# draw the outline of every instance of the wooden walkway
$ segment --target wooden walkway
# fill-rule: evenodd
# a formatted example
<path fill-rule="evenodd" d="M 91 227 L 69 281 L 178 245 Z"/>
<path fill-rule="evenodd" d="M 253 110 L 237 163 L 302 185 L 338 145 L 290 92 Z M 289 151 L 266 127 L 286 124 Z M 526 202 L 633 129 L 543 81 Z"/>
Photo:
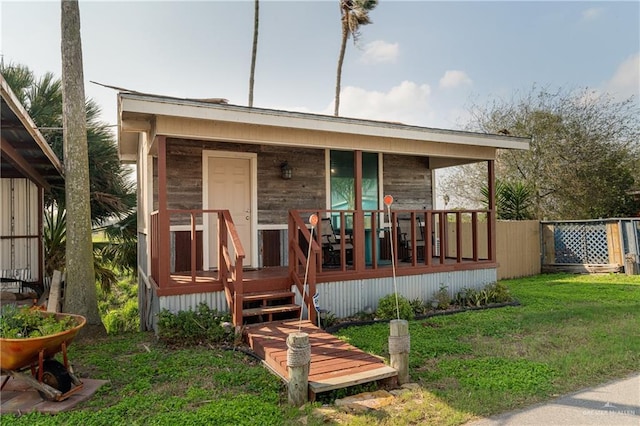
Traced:
<path fill-rule="evenodd" d="M 316 394 L 369 382 L 397 377 L 397 371 L 387 365 L 379 358 L 366 353 L 355 347 L 344 342 L 320 329 L 308 321 L 302 321 L 300 332 L 308 333 L 311 346 L 311 360 L 309 378 L 309 388 L 310 400 L 314 401 Z M 256 324 L 247 326 L 245 333 L 249 344 L 255 353 L 264 360 L 265 364 L 276 374 L 288 383 L 287 360 L 287 348 L 286 341 L 288 334 L 299 331 L 299 320 L 289 320 L 287 321 Z"/>

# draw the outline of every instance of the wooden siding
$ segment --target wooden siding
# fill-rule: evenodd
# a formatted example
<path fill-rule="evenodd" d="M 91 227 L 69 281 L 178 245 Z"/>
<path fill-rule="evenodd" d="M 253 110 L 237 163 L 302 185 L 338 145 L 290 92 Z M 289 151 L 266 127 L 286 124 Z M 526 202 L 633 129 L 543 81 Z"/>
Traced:
<path fill-rule="evenodd" d="M 288 210 L 323 209 L 326 203 L 326 187 L 324 150 L 289 147 L 167 138 L 167 195 L 169 209 L 202 209 L 202 150 L 218 150 L 256 153 L 258 157 L 258 201 L 258 224 L 286 224 Z M 384 154 L 383 159 L 383 193 L 394 195 L 394 209 L 432 209 L 431 171 L 428 167 L 429 157 Z M 293 168 L 293 177 L 288 180 L 281 179 L 280 166 L 284 160 Z M 154 159 L 154 210 L 157 209 L 157 160 Z M 172 217 L 171 225 L 188 225 L 188 217 Z"/>
<path fill-rule="evenodd" d="M 258 224 L 286 224 L 288 210 L 293 209 L 324 208 L 325 202 L 325 183 L 324 150 L 315 149 L 295 148 L 224 142 L 178 139 L 167 139 L 167 173 L 168 209 L 202 209 L 203 172 L 202 165 L 202 150 L 216 150 L 257 154 L 258 196 Z M 281 179 L 280 164 L 286 160 L 293 169 L 293 177 L 288 180 Z M 189 225 L 188 216 L 181 217 L 172 217 L 171 225 Z M 154 166 L 154 194 L 157 194 L 157 166 Z M 157 195 L 154 195 L 154 209 L 157 209 Z"/>
<path fill-rule="evenodd" d="M 423 210 L 432 208 L 431 171 L 428 167 L 428 157 L 406 156 L 401 155 L 385 154 L 383 157 L 383 194 L 392 194 L 394 198 L 394 203 L 393 208 L 399 210 Z"/>
<path fill-rule="evenodd" d="M 324 208 L 326 201 L 325 178 L 325 155 L 323 149 L 313 149 L 259 145 L 250 145 L 258 154 L 258 224 L 286 224 L 289 210 Z M 292 178 L 288 180 L 282 179 L 280 165 L 286 160 L 292 169 Z"/>

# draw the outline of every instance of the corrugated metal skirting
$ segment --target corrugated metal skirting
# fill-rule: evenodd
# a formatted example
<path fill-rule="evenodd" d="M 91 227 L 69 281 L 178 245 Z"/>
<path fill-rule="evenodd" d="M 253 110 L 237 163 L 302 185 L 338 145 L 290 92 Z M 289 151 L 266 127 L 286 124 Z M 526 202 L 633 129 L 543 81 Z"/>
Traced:
<path fill-rule="evenodd" d="M 317 284 L 317 290 L 319 297 L 318 301 L 320 309 L 329 311 L 338 318 L 347 317 L 366 310 L 376 310 L 379 299 L 394 292 L 393 278 L 381 278 L 377 279 L 359 280 Z M 420 275 L 396 277 L 398 292 L 410 300 L 418 298 L 426 302 L 433 299 L 433 295 L 442 285 L 446 286 L 451 298 L 464 288 L 480 289 L 489 284 L 497 281 L 497 269 L 481 269 L 477 270 L 435 273 Z M 296 302 L 300 303 L 299 297 Z"/>
<path fill-rule="evenodd" d="M 212 309 L 215 309 L 222 312 L 227 312 L 228 308 L 224 292 L 220 291 L 221 292 L 200 293 L 172 296 L 165 296 L 159 297 L 159 310 L 166 309 L 172 312 L 176 312 L 196 309 L 200 303 L 204 303 Z"/>
<path fill-rule="evenodd" d="M 367 309 L 376 310 L 379 299 L 394 292 L 393 278 L 381 278 L 379 279 L 358 280 L 330 283 L 322 283 L 317 285 L 319 307 L 332 313 L 337 317 L 347 317 Z M 446 286 L 451 297 L 464 288 L 470 288 L 479 289 L 497 280 L 497 269 L 481 269 L 477 270 L 436 273 L 421 275 L 397 277 L 396 281 L 399 293 L 411 300 L 418 298 L 426 302 L 433 299 L 433 295 L 442 285 Z M 202 293 L 174 296 L 165 296 L 159 297 L 158 310 L 166 309 L 173 312 L 195 309 L 199 303 L 204 302 L 211 308 L 223 312 L 229 311 L 223 291 L 212 293 Z M 299 294 L 296 298 L 297 303 L 302 303 Z"/>

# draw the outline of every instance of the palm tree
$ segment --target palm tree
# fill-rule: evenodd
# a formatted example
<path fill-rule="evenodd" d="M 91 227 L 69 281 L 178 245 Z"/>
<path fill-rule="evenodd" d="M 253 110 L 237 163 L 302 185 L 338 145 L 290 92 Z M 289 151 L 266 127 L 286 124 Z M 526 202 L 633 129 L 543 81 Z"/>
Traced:
<path fill-rule="evenodd" d="M 334 116 L 339 116 L 339 111 L 342 68 L 346 49 L 347 39 L 352 35 L 354 43 L 357 43 L 360 34 L 359 32 L 360 26 L 372 23 L 372 22 L 367 14 L 377 6 L 379 0 L 339 0 L 341 13 L 341 27 L 342 33 L 341 44 L 337 68 L 336 87 L 334 109 Z"/>
<path fill-rule="evenodd" d="M 65 160 L 65 200 L 67 213 L 66 248 L 66 285 L 63 310 L 85 316 L 89 325 L 102 325 L 98 309 L 92 241 L 89 170 L 86 119 L 86 112 L 80 28 L 80 14 L 77 0 L 61 0 L 61 21 L 63 120 L 63 133 Z"/>
<path fill-rule="evenodd" d="M 255 74 L 255 69 L 257 53 L 258 38 L 259 18 L 259 0 L 255 0 L 254 13 L 254 28 L 252 50 L 252 54 L 250 74 L 249 87 L 249 97 L 248 106 L 251 107 L 253 106 L 254 78 Z"/>

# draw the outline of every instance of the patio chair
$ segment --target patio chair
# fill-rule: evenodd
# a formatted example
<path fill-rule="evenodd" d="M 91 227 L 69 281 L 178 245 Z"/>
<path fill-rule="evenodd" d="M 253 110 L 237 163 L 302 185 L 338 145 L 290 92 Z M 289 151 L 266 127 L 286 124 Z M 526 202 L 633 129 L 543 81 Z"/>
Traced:
<path fill-rule="evenodd" d="M 339 266 L 342 264 L 340 255 L 342 243 L 340 240 L 340 234 L 336 234 L 333 225 L 332 219 L 328 217 L 321 219 L 321 235 L 323 252 L 324 264 L 330 266 Z M 350 234 L 345 234 L 345 242 L 344 240 L 345 253 L 347 260 L 352 257 L 353 249 L 353 242 Z"/>
<path fill-rule="evenodd" d="M 411 217 L 400 217 L 398 220 L 398 236 L 401 247 L 405 249 L 406 255 L 402 260 L 409 261 L 414 257 L 414 250 L 416 253 L 415 255 L 417 259 L 424 259 L 424 249 L 425 245 L 424 232 L 424 228 L 418 217 L 415 223 L 416 235 L 415 248 L 413 245 L 411 231 Z"/>

